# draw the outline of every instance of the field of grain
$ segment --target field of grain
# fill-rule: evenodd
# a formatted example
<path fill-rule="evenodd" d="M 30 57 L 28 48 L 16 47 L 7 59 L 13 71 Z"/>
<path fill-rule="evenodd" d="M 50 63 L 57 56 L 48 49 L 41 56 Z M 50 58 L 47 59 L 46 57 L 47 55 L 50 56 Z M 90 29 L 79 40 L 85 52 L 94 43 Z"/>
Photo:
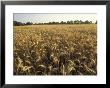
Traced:
<path fill-rule="evenodd" d="M 60 25 L 39 25 L 19 26 L 14 26 L 13 33 L 13 43 L 14 65 L 14 75 L 96 75 L 97 73 L 97 29 L 96 24 L 82 24 L 64 25 L 58 24 Z"/>

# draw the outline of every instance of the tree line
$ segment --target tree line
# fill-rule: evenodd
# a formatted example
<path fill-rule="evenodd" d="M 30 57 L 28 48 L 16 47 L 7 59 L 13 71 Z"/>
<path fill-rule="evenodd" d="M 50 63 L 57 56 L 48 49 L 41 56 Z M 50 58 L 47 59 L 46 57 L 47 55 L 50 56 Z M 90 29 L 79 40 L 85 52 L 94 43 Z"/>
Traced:
<path fill-rule="evenodd" d="M 24 23 L 16 21 L 13 22 L 13 25 L 16 26 L 30 25 L 42 25 L 49 24 L 47 25 L 55 24 L 97 24 L 97 21 L 94 23 L 91 21 L 85 20 L 87 21 L 77 20 L 74 21 L 70 20 L 72 21 L 68 21 L 64 22 L 66 21 L 56 22 L 52 21 L 54 22 L 42 23 L 36 23 L 28 22 Z"/>

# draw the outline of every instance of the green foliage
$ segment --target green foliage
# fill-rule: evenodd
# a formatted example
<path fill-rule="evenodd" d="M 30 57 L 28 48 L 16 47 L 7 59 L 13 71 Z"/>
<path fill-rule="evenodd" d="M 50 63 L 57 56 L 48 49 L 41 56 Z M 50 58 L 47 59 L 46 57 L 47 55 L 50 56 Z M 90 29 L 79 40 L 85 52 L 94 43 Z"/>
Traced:
<path fill-rule="evenodd" d="M 47 25 L 60 24 L 93 24 L 92 21 L 90 21 L 86 20 L 86 21 L 79 20 L 71 21 L 73 20 L 65 22 L 63 22 L 65 21 L 57 22 L 52 21 L 54 22 L 42 23 L 36 23 L 28 22 L 24 23 L 15 21 L 13 22 L 14 26 L 18 26 L 27 25 Z M 94 23 L 97 24 L 97 21 Z"/>

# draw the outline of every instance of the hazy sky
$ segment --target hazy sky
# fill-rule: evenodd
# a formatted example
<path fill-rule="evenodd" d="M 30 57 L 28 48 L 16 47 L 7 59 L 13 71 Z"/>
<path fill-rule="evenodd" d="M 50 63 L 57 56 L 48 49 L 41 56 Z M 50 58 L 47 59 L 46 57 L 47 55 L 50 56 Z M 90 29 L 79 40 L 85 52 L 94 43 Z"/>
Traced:
<path fill-rule="evenodd" d="M 95 14 L 73 14 L 75 13 L 71 14 L 73 13 L 69 14 L 70 13 L 66 14 L 55 14 L 57 13 L 53 14 L 55 13 L 52 14 L 48 13 L 50 14 L 46 13 L 48 14 L 44 13 L 40 14 L 41 13 L 30 14 L 32 13 L 18 13 L 14 14 L 14 21 L 17 21 L 25 23 L 27 22 L 40 23 L 52 22 L 53 21 L 57 22 L 66 21 L 64 22 L 69 21 L 73 20 L 71 21 L 78 20 L 82 20 L 83 21 L 88 20 L 94 22 L 96 22 L 97 18 L 97 15 Z"/>

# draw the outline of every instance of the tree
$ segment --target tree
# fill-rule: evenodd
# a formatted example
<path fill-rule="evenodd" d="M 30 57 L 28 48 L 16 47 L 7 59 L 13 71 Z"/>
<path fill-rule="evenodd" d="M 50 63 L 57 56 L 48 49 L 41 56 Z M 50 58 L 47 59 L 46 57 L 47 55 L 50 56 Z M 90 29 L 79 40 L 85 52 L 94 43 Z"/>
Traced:
<path fill-rule="evenodd" d="M 85 22 L 85 24 L 89 24 L 90 23 L 87 19 Z"/>
<path fill-rule="evenodd" d="M 74 23 L 75 24 L 79 24 L 79 20 L 75 20 Z"/>
<path fill-rule="evenodd" d="M 67 24 L 70 24 L 70 21 L 67 21 Z"/>
<path fill-rule="evenodd" d="M 73 21 L 71 19 L 70 24 L 73 24 Z"/>
<path fill-rule="evenodd" d="M 85 23 L 81 20 L 78 22 L 81 24 Z"/>
<path fill-rule="evenodd" d="M 90 21 L 90 24 L 92 24 L 92 21 Z"/>
<path fill-rule="evenodd" d="M 62 21 L 59 23 L 64 24 L 64 22 Z"/>
<path fill-rule="evenodd" d="M 34 23 L 30 22 L 27 22 L 26 25 L 32 25 Z"/>
<path fill-rule="evenodd" d="M 26 25 L 25 24 L 25 23 L 14 21 L 13 20 L 13 25 L 16 26 Z"/>

